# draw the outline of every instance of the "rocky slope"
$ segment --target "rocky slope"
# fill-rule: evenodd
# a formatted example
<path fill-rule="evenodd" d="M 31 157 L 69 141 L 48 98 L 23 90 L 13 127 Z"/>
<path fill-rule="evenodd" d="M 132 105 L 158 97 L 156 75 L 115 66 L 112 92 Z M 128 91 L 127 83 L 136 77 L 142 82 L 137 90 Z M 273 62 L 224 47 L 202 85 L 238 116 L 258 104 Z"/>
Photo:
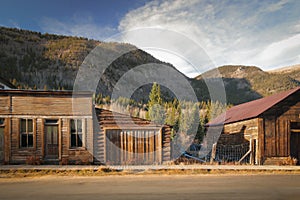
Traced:
<path fill-rule="evenodd" d="M 214 78 L 218 77 L 223 79 L 226 92 L 227 96 L 227 102 L 234 104 L 238 104 L 259 98 L 267 96 L 296 87 L 300 85 L 299 79 L 297 79 L 297 75 L 294 71 L 292 72 L 268 72 L 264 71 L 257 67 L 253 66 L 236 66 L 232 65 L 230 66 L 223 66 L 204 73 L 198 76 L 193 80 L 194 84 L 203 81 L 203 76 L 206 79 Z M 300 75 L 300 70 L 296 70 L 299 71 Z"/>
<path fill-rule="evenodd" d="M 105 43 L 84 38 L 55 35 L 10 28 L 0 27 L 0 76 L 7 79 L 20 88 L 27 89 L 65 89 L 72 90 L 78 69 L 87 55 L 98 45 L 102 45 L 106 48 L 114 49 L 114 50 L 130 48 L 134 46 L 129 44 L 119 43 Z M 296 66 L 280 70 L 266 72 L 257 67 L 251 66 L 223 66 L 207 72 L 192 79 L 188 79 L 194 88 L 199 100 L 208 100 L 210 97 L 203 76 L 206 80 L 214 80 L 217 76 L 223 79 L 226 91 L 228 104 L 238 104 L 276 93 L 281 91 L 290 89 L 300 85 L 300 66 Z M 102 76 L 98 85 L 97 92 L 101 93 L 105 96 L 110 95 L 117 81 L 128 71 L 139 65 L 150 63 L 162 63 L 176 70 L 171 64 L 164 63 L 158 60 L 149 54 L 139 49 L 136 49 L 121 56 L 110 65 Z M 138 89 L 133 96 L 134 99 L 140 101 L 147 101 L 151 85 L 147 85 Z M 162 91 L 166 100 L 172 99 L 173 93 L 166 88 L 162 87 Z"/>

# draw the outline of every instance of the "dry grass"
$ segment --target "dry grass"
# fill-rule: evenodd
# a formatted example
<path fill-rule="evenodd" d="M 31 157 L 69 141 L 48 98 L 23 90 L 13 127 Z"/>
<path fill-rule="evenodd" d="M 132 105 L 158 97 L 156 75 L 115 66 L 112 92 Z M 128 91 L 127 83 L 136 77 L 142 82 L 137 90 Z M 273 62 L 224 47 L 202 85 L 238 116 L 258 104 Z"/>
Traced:
<path fill-rule="evenodd" d="M 290 165 L 295 166 L 297 164 L 298 160 L 295 158 L 289 157 L 283 160 L 279 161 L 278 161 L 277 165 L 281 165 L 279 166 L 286 165 Z"/>
<path fill-rule="evenodd" d="M 240 175 L 263 174 L 300 174 L 300 170 L 266 170 L 258 169 L 260 170 L 255 169 L 251 170 L 247 169 L 225 169 L 227 170 L 219 169 L 169 169 L 147 170 L 114 170 L 110 168 L 106 167 L 102 167 L 96 170 L 90 169 L 70 170 L 57 170 L 53 169 L 53 170 L 46 169 L 40 170 L 33 169 L 27 170 L 18 169 L 14 170 L 0 170 L 0 178 L 16 178 L 31 177 L 35 177 L 50 176 L 48 175 L 55 176 L 112 176 L 116 175 L 120 176 L 131 175 L 192 175 L 223 175 L 221 174 L 230 175 Z"/>

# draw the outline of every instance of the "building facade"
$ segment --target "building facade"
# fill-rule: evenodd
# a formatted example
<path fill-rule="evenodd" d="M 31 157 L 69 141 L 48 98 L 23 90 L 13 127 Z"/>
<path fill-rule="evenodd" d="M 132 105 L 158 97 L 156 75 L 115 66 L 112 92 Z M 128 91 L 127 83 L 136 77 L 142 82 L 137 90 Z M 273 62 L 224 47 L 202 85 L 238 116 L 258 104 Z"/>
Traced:
<path fill-rule="evenodd" d="M 97 108 L 96 113 L 99 125 L 99 128 L 97 132 L 94 136 L 95 140 L 94 150 L 95 162 L 110 164 L 124 165 L 141 164 L 161 164 L 170 160 L 171 158 L 171 127 L 167 125 L 159 125 L 151 122 L 151 121 L 107 110 Z"/>
<path fill-rule="evenodd" d="M 283 163 L 292 158 L 297 159 L 299 165 L 300 157 L 300 87 L 267 97 L 239 105 L 233 107 L 207 124 L 208 127 L 215 127 L 222 126 L 223 130 L 218 142 L 221 144 L 239 144 L 251 140 L 252 148 L 251 156 L 253 157 L 253 163 L 258 164 L 278 164 Z"/>
<path fill-rule="evenodd" d="M 74 97 L 71 92 L 34 91 L 16 90 L 0 90 L 0 163 L 13 164 L 23 163 L 34 164 L 39 164 L 46 163 L 51 164 L 66 163 L 64 164 L 72 163 L 77 164 L 93 162 L 93 157 L 89 149 L 92 148 L 93 140 L 92 136 L 93 128 L 92 112 L 93 106 L 91 93 L 78 93 Z M 75 110 L 71 105 L 74 100 L 77 101 Z"/>
<path fill-rule="evenodd" d="M 170 160 L 171 151 L 170 147 L 171 135 L 171 127 L 166 125 L 158 125 L 146 120 L 94 107 L 92 99 L 92 93 L 86 92 L 73 93 L 66 91 L 38 91 L 16 90 L 0 90 L 0 163 L 5 164 L 118 164 L 159 164 Z"/>

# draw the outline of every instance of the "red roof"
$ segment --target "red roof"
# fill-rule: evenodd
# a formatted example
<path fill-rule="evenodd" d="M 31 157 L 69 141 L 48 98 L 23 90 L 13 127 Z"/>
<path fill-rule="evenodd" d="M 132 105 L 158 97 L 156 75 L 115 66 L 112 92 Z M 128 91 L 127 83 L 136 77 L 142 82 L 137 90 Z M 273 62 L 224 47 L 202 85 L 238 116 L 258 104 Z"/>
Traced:
<path fill-rule="evenodd" d="M 207 126 L 213 126 L 232 123 L 235 122 L 253 118 L 257 117 L 264 112 L 278 103 L 282 101 L 288 97 L 292 94 L 300 90 L 300 86 L 291 90 L 282 92 L 277 94 L 273 95 L 263 98 L 238 105 L 231 108 L 208 123 Z"/>

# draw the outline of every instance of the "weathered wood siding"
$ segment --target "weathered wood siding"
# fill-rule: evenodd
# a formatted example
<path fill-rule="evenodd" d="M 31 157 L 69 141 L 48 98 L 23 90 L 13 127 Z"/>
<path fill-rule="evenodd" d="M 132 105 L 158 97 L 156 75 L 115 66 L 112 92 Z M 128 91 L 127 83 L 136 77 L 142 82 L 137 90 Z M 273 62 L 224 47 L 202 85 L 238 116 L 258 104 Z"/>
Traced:
<path fill-rule="evenodd" d="M 84 139 L 85 143 L 84 147 L 74 148 L 76 149 L 70 148 L 70 134 L 67 133 L 70 133 L 70 119 L 65 120 L 64 123 L 65 125 L 63 129 L 65 132 L 63 135 L 63 154 L 62 156 L 67 163 L 72 164 L 88 164 L 93 163 L 93 145 L 92 147 L 93 141 L 93 131 L 92 120 L 93 119 L 89 118 L 87 119 L 83 119 L 84 123 L 85 131 Z"/>
<path fill-rule="evenodd" d="M 59 127 L 60 127 L 59 132 L 59 161 L 63 162 L 63 164 L 85 164 L 92 163 L 93 159 L 91 143 L 93 143 L 93 138 L 89 135 L 93 135 L 93 130 L 91 124 L 92 118 L 87 118 L 82 120 L 84 120 L 86 125 L 85 136 L 85 147 L 73 148 L 75 149 L 70 148 L 70 119 L 61 119 Z M 13 118 L 12 121 L 11 147 L 11 159 L 10 163 L 26 163 L 32 156 L 36 159 L 42 162 L 45 156 L 45 140 L 44 119 L 34 119 L 34 132 L 33 136 L 34 140 L 33 148 L 20 148 L 20 118 Z"/>
<path fill-rule="evenodd" d="M 264 157 L 286 157 L 290 155 L 290 122 L 300 122 L 300 101 L 299 103 L 300 96 L 300 92 L 297 92 L 292 95 L 283 101 L 273 107 L 266 112 L 262 114 L 264 129 Z"/>
<path fill-rule="evenodd" d="M 256 118 L 239 122 L 224 125 L 224 128 L 222 133 L 220 136 L 218 143 L 225 144 L 240 144 L 245 142 L 245 140 L 256 139 L 258 138 L 258 120 L 259 119 Z"/>
<path fill-rule="evenodd" d="M 87 164 L 93 162 L 93 123 L 92 114 L 93 108 L 91 94 L 85 93 L 75 96 L 73 96 L 72 92 L 53 92 L 12 90 L 6 91 L 2 90 L 0 93 L 0 116 L 5 119 L 5 131 L 4 135 L 5 145 L 5 163 L 24 163 L 35 164 L 46 162 L 45 153 L 45 121 L 50 119 L 57 120 L 58 134 L 58 158 L 57 162 L 64 164 L 72 163 L 77 164 Z M 80 119 L 84 121 L 85 143 L 84 141 L 85 146 L 72 149 L 70 147 L 70 119 Z M 22 148 L 20 145 L 20 119 L 33 119 L 33 147 Z M 75 103 L 75 108 L 73 108 L 72 103 Z"/>
<path fill-rule="evenodd" d="M 8 96 L 0 96 L 0 106 L 1 104 L 0 109 L 0 113 L 3 114 L 9 114 L 10 112 L 10 97 Z"/>
<path fill-rule="evenodd" d="M 139 164 L 148 164 L 165 162 L 170 160 L 170 143 L 171 127 L 164 125 L 165 126 L 160 126 L 150 123 L 150 121 L 141 119 L 118 113 L 114 113 L 110 111 L 101 109 L 97 109 L 96 114 L 98 118 L 100 126 L 100 130 L 94 137 L 97 141 L 94 148 L 94 154 L 99 163 L 120 164 L 124 163 Z M 147 134 L 152 131 L 156 131 L 158 133 L 153 137 L 147 137 Z M 140 134 L 146 134 L 145 138 L 143 139 Z M 124 133 L 130 131 L 136 135 Z M 135 125 L 128 123 L 129 121 L 133 121 Z M 112 158 L 114 158 L 114 163 L 112 162 Z M 118 119 L 116 123 L 115 117 Z M 147 158 L 149 163 L 147 163 Z M 123 151 L 123 155 L 121 155 Z"/>
<path fill-rule="evenodd" d="M 70 97 L 60 97 L 54 96 L 50 97 L 46 96 L 41 97 L 37 96 L 12 96 L 12 114 L 21 115 L 35 115 L 37 114 L 46 116 L 51 115 L 65 116 L 76 115 L 86 115 L 92 113 L 91 98 L 79 98 L 75 100 Z M 72 106 L 73 100 L 76 106 Z"/>

